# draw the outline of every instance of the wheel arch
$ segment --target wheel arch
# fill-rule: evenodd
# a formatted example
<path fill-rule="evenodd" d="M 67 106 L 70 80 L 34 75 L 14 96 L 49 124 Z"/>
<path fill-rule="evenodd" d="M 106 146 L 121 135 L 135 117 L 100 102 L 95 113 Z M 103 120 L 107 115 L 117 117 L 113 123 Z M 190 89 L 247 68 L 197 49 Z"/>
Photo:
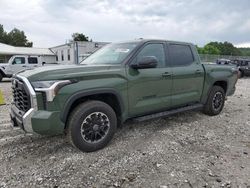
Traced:
<path fill-rule="evenodd" d="M 226 95 L 228 88 L 228 82 L 224 80 L 220 80 L 215 82 L 214 82 L 213 86 L 218 86 L 222 87 Z M 212 86 L 210 89 L 211 91 Z"/>
<path fill-rule="evenodd" d="M 201 100 L 202 105 L 203 104 L 206 104 L 208 97 L 211 92 L 212 87 L 214 86 L 218 86 L 222 87 L 225 92 L 225 96 L 227 94 L 228 86 L 228 82 L 225 80 L 219 79 L 221 80 L 216 80 L 208 87 L 207 88 Z"/>
<path fill-rule="evenodd" d="M 122 114 L 124 110 L 124 104 L 122 99 L 120 95 L 116 90 L 112 89 L 97 89 L 99 90 L 84 91 L 80 91 L 76 93 L 75 93 L 71 96 L 69 98 L 66 102 L 64 106 L 63 110 L 60 116 L 61 121 L 64 123 L 65 123 L 65 129 L 66 127 L 66 123 L 69 115 L 72 110 L 73 109 L 79 104 L 88 100 L 98 100 L 106 103 L 112 107 L 117 115 L 117 118 L 120 122 L 120 124 L 122 120 L 120 119 Z"/>
<path fill-rule="evenodd" d="M 0 75 L 1 73 L 3 77 L 6 77 L 6 75 L 2 69 L 0 67 Z"/>

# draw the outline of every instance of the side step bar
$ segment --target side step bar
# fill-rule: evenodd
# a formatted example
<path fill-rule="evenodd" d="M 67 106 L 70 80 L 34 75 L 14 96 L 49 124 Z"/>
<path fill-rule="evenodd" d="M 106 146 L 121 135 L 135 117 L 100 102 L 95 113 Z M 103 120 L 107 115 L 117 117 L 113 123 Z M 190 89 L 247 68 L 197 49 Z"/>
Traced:
<path fill-rule="evenodd" d="M 171 110 L 166 111 L 153 114 L 148 115 L 135 118 L 132 119 L 132 121 L 136 122 L 140 122 L 150 120 L 157 118 L 169 116 L 174 114 L 187 111 L 194 110 L 202 109 L 203 107 L 203 105 L 201 104 L 195 104 L 193 105 L 187 106 Z"/>

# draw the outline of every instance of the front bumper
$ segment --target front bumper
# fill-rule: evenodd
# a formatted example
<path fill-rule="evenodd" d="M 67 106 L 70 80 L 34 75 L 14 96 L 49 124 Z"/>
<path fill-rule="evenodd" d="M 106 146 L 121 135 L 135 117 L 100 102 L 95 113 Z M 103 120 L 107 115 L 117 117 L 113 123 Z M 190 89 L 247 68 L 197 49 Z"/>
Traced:
<path fill-rule="evenodd" d="M 33 88 L 27 78 L 20 76 L 15 76 L 17 77 L 13 79 L 17 79 L 22 81 L 29 92 L 29 98 L 31 106 L 31 107 L 28 111 L 24 112 L 18 109 L 13 102 L 11 106 L 10 116 L 13 128 L 14 127 L 18 127 L 22 128 L 25 132 L 30 133 L 34 133 L 32 126 L 32 124 L 31 119 L 35 111 L 37 111 L 37 103 L 36 94 Z M 15 80 L 14 81 L 15 83 Z"/>
<path fill-rule="evenodd" d="M 16 76 L 16 78 L 22 80 L 27 88 L 29 92 L 29 94 L 31 106 L 26 112 L 20 110 L 14 103 L 11 105 L 10 116 L 13 128 L 14 127 L 18 127 L 24 130 L 25 132 L 30 133 L 35 133 L 43 135 L 52 135 L 59 134 L 63 133 L 65 127 L 63 122 L 61 122 L 60 117 L 60 111 L 50 111 L 38 110 L 37 103 L 37 99 L 36 94 L 33 88 L 27 78 L 19 76 Z"/>
<path fill-rule="evenodd" d="M 55 135 L 63 133 L 64 131 L 65 124 L 64 123 L 60 121 L 60 112 L 58 111 L 52 111 L 54 112 L 47 111 L 43 111 L 41 110 L 37 111 L 33 109 L 31 109 L 24 114 L 25 115 L 20 115 L 20 113 L 18 109 L 13 105 L 12 104 L 10 114 L 13 127 L 17 127 L 23 129 L 25 132 L 30 133 L 34 133 L 44 135 Z"/>
<path fill-rule="evenodd" d="M 10 116 L 13 128 L 14 127 L 19 127 L 25 131 L 25 132 L 29 133 L 33 133 L 35 131 L 33 131 L 31 119 L 35 111 L 35 109 L 33 108 L 29 109 L 25 114 L 21 114 L 23 113 L 14 105 L 11 106 Z"/>

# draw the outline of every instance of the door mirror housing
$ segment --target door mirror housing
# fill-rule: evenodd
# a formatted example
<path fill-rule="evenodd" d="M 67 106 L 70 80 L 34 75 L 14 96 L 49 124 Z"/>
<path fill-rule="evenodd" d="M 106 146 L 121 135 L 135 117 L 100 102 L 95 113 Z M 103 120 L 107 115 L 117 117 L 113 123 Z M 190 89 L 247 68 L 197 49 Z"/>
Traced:
<path fill-rule="evenodd" d="M 154 56 L 145 56 L 141 58 L 138 62 L 139 63 L 133 64 L 131 64 L 131 67 L 135 69 L 142 69 L 153 68 L 157 67 L 158 61 L 156 57 Z"/>

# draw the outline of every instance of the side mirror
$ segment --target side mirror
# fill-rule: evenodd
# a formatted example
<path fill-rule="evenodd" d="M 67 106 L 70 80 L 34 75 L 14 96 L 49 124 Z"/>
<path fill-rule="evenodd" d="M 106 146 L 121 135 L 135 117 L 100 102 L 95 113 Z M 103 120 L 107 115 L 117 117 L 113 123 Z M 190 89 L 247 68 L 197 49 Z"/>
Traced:
<path fill-rule="evenodd" d="M 143 57 L 139 60 L 137 64 L 131 64 L 130 66 L 135 69 L 142 69 L 153 68 L 157 67 L 158 61 L 156 57 L 154 56 L 145 56 Z"/>

